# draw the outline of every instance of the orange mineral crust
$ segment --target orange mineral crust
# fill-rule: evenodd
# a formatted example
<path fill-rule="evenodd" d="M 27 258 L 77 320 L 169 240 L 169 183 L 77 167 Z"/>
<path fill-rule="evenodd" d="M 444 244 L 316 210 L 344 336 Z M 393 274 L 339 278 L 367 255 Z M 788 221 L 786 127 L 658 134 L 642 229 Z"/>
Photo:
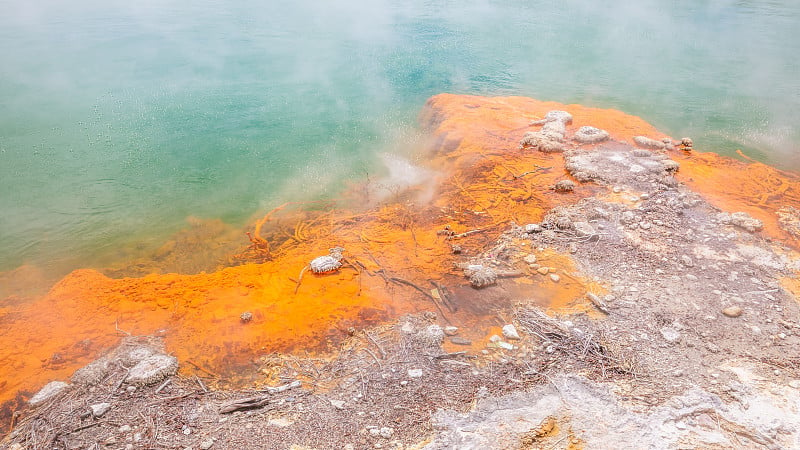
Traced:
<path fill-rule="evenodd" d="M 764 223 L 764 233 L 796 249 L 800 249 L 800 210 L 800 176 L 790 172 L 782 171 L 753 160 L 741 161 L 711 153 L 680 153 L 672 157 L 682 165 L 677 178 L 687 184 L 693 190 L 702 194 L 712 204 L 724 211 L 731 212 L 745 212 Z"/>
<path fill-rule="evenodd" d="M 413 159 L 430 175 L 426 181 L 377 201 L 368 182 L 348 190 L 333 204 L 284 204 L 255 221 L 238 254 L 230 254 L 220 270 L 189 274 L 151 274 L 135 278 L 111 278 L 95 270 L 81 269 L 69 274 L 38 299 L 21 302 L 20 288 L 9 291 L 17 300 L 0 299 L 0 402 L 12 406 L 51 380 L 67 380 L 72 373 L 114 345 L 123 334 L 164 336 L 167 350 L 178 357 L 183 371 L 199 367 L 230 380 L 252 381 L 252 359 L 275 352 L 329 352 L 349 334 L 407 313 L 436 312 L 438 324 L 462 326 L 463 334 L 479 342 L 491 328 L 511 319 L 510 308 L 517 302 L 534 302 L 555 312 L 586 310 L 585 293 L 603 289 L 579 276 L 570 257 L 527 247 L 527 242 L 513 242 L 517 276 L 502 279 L 497 285 L 475 290 L 464 277 L 463 264 L 491 249 L 499 236 L 513 224 L 538 223 L 550 208 L 608 191 L 607 187 L 581 183 L 569 195 L 550 189 L 557 181 L 568 179 L 562 155 L 518 148 L 521 137 L 550 110 L 566 110 L 574 116 L 567 135 L 585 124 L 604 129 L 616 140 L 630 142 L 637 134 L 659 139 L 665 136 L 639 118 L 616 111 L 539 101 L 521 97 L 491 98 L 442 94 L 429 99 L 419 118 L 429 132 L 433 144 Z M 681 178 L 727 211 L 745 211 L 766 222 L 765 232 L 782 239 L 791 239 L 774 217 L 786 197 L 796 204 L 797 178 L 762 165 L 738 163 L 712 154 L 683 155 L 675 149 L 670 155 L 681 162 Z M 307 268 L 311 260 L 338 246 L 344 249 L 340 269 L 317 275 Z M 533 270 L 521 260 L 530 252 L 548 272 Z M 739 180 L 745 188 L 737 188 L 725 180 Z"/>

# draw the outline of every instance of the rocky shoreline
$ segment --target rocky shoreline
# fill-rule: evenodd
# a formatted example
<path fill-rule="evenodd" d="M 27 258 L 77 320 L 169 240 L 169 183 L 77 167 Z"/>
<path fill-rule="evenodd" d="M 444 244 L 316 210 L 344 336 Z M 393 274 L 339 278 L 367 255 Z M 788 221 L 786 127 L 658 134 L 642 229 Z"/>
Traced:
<path fill-rule="evenodd" d="M 434 135 L 432 164 L 474 165 L 512 187 L 484 199 L 467 188 L 454 189 L 429 231 L 420 225 L 413 240 L 428 232 L 450 250 L 452 270 L 431 289 L 429 310 L 408 314 L 376 326 L 354 329 L 330 358 L 272 353 L 253 361 L 273 385 L 245 390 L 209 389 L 216 373 L 175 373 L 174 361 L 159 338 L 130 336 L 114 350 L 74 374 L 69 384 L 49 388 L 15 418 L 15 426 L 3 442 L 4 448 L 255 448 L 525 448 L 795 448 L 800 446 L 800 354 L 800 308 L 794 292 L 800 262 L 789 219 L 781 230 L 749 210 L 720 208 L 718 192 L 700 190 L 683 173 L 700 174 L 692 147 L 664 145 L 666 137 L 618 114 L 524 100 L 442 95 L 430 100 L 421 119 Z M 459 233 L 441 225 L 467 209 L 499 217 L 506 207 L 501 197 L 513 198 L 513 205 L 537 205 L 540 212 L 514 212 L 527 221 L 490 221 Z M 469 308 L 489 310 L 489 322 L 474 330 L 456 321 Z M 543 305 L 532 299 L 543 292 L 568 298 L 569 309 Z M 364 265 L 359 273 L 377 274 L 379 270 Z M 479 115 L 490 108 L 494 124 Z M 781 208 L 794 206 L 787 195 Z M 483 131 L 469 128 L 483 122 Z M 447 193 L 446 182 L 436 190 Z"/>

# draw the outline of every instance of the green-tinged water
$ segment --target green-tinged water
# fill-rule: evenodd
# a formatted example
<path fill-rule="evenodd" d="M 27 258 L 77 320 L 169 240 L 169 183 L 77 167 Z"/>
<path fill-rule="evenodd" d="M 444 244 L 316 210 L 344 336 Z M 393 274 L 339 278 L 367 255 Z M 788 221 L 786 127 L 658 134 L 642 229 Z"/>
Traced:
<path fill-rule="evenodd" d="M 429 96 L 443 92 L 489 95 L 515 95 L 619 109 L 642 117 L 674 137 L 692 136 L 698 149 L 731 154 L 740 147 L 753 156 L 789 168 L 800 168 L 800 4 L 794 1 L 625 1 L 613 6 L 587 1 L 538 2 L 444 1 L 305 2 L 131 1 L 19 2 L 0 0 L 0 272 L 28 262 L 58 271 L 105 261 L 119 247 L 138 242 L 154 246 L 184 225 L 188 216 L 219 218 L 238 225 L 257 212 L 288 200 L 335 195 L 346 180 L 381 172 L 380 153 L 403 152 L 416 145 L 416 115 Z"/>

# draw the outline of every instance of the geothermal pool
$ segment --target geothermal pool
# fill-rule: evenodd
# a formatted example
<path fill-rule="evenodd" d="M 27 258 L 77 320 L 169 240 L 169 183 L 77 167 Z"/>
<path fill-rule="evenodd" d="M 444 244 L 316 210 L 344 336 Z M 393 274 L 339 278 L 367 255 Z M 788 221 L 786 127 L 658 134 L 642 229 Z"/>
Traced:
<path fill-rule="evenodd" d="M 800 9 L 794 1 L 633 2 L 612 9 L 576 0 L 535 6 L 525 2 L 372 2 L 264 4 L 260 2 L 100 2 L 81 0 L 77 2 L 0 2 L 0 229 L 0 272 L 26 267 L 32 274 L 22 285 L 47 284 L 76 268 L 122 266 L 161 247 L 176 231 L 189 229 L 195 240 L 242 244 L 244 224 L 286 201 L 334 200 L 346 184 L 388 175 L 393 156 L 409 156 L 423 146 L 416 118 L 426 98 L 441 92 L 486 95 L 518 95 L 620 110 L 643 117 L 670 136 L 693 136 L 698 149 L 733 155 L 736 149 L 791 170 L 799 167 L 800 62 Z M 192 263 L 169 266 L 162 270 L 189 273 L 213 269 L 220 254 L 197 252 Z M 0 279 L 0 296 L 26 289 Z"/>

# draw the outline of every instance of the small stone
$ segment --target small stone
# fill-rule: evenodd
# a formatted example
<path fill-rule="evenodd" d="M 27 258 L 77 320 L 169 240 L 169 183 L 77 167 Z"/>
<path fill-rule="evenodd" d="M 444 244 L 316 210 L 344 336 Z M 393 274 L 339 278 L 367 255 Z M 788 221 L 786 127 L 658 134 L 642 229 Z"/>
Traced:
<path fill-rule="evenodd" d="M 679 341 L 681 337 L 680 333 L 672 327 L 665 326 L 660 329 L 660 333 L 665 340 L 670 343 L 674 343 Z"/>
<path fill-rule="evenodd" d="M 736 318 L 742 315 L 743 311 L 741 307 L 735 305 L 723 309 L 722 314 L 728 317 L 735 318 Z"/>
<path fill-rule="evenodd" d="M 130 370 L 125 380 L 126 382 L 137 385 L 148 385 L 157 383 L 176 373 L 178 368 L 178 363 L 176 358 L 168 355 L 160 354 L 156 354 L 141 361 L 132 368 Z"/>
<path fill-rule="evenodd" d="M 614 193 L 618 193 L 622 192 L 622 188 L 618 186 L 614 186 L 612 189 L 613 194 Z"/>
<path fill-rule="evenodd" d="M 633 139 L 637 146 L 645 148 L 658 149 L 662 149 L 666 146 L 663 142 L 656 140 L 643 136 L 635 136 Z"/>
<path fill-rule="evenodd" d="M 744 212 L 736 212 L 731 215 L 731 223 L 735 226 L 742 228 L 749 232 L 753 232 L 761 230 L 763 227 L 763 222 L 757 219 L 753 218 Z"/>
<path fill-rule="evenodd" d="M 647 230 L 651 228 L 652 226 L 650 223 L 646 222 L 641 222 L 639 225 L 641 229 Z"/>
<path fill-rule="evenodd" d="M 243 312 L 240 316 L 240 321 L 243 323 L 247 323 L 251 321 L 253 317 L 253 315 L 251 312 L 247 311 L 245 312 Z"/>
<path fill-rule="evenodd" d="M 791 380 L 788 384 L 791 388 L 796 389 L 800 389 L 800 380 L 794 379 L 796 380 Z"/>
<path fill-rule="evenodd" d="M 543 267 L 539 267 L 537 270 L 537 272 L 543 275 L 545 275 L 549 272 L 549 268 L 544 266 Z"/>
<path fill-rule="evenodd" d="M 513 344 L 508 343 L 508 342 L 501 341 L 497 343 L 497 346 L 500 348 L 508 350 L 513 350 L 514 348 Z"/>
<path fill-rule="evenodd" d="M 276 418 L 273 418 L 269 419 L 268 423 L 269 425 L 281 428 L 285 428 L 291 426 L 294 422 L 284 417 L 280 417 Z M 298 406 L 302 405 L 303 404 L 298 404 Z M 250 425 L 252 424 L 247 424 Z"/>
<path fill-rule="evenodd" d="M 578 237 L 586 237 L 595 235 L 596 233 L 595 229 L 587 222 L 574 222 L 573 227 Z"/>
<path fill-rule="evenodd" d="M 499 342 L 503 339 L 500 336 L 496 335 L 492 335 L 489 339 L 490 342 L 495 343 Z"/>
<path fill-rule="evenodd" d="M 680 259 L 681 259 L 682 264 L 689 268 L 694 267 L 694 263 L 692 259 L 687 255 L 682 255 Z"/>
<path fill-rule="evenodd" d="M 119 427 L 118 431 L 121 433 L 127 433 L 131 431 L 132 431 L 132 427 L 129 425 L 123 425 Z"/>
<path fill-rule="evenodd" d="M 559 275 L 552 273 L 554 274 L 550 274 L 549 276 L 552 282 L 557 283 L 560 281 L 560 277 Z"/>
<path fill-rule="evenodd" d="M 185 427 L 182 431 L 184 435 L 190 435 L 192 432 L 191 428 L 189 427 Z"/>
<path fill-rule="evenodd" d="M 374 436 L 378 436 L 380 433 L 380 429 L 377 427 L 368 427 L 368 430 L 370 434 Z"/>
<path fill-rule="evenodd" d="M 126 391 L 128 394 L 132 394 L 137 390 L 136 386 L 128 386 L 126 387 Z"/>
<path fill-rule="evenodd" d="M 461 337 L 450 337 L 450 342 L 456 345 L 463 345 L 468 346 L 472 344 L 472 341 Z"/>
<path fill-rule="evenodd" d="M 342 410 L 343 410 L 346 404 L 347 403 L 341 400 L 336 400 L 330 399 L 332 400 L 329 400 L 331 405 L 337 409 Z"/>
<path fill-rule="evenodd" d="M 394 432 L 394 429 L 389 427 L 382 427 L 379 432 L 380 436 L 387 439 L 391 438 Z"/>
<path fill-rule="evenodd" d="M 507 339 L 513 340 L 517 340 L 521 339 L 519 334 L 517 330 L 513 324 L 508 324 L 502 327 L 502 332 L 503 336 Z"/>
<path fill-rule="evenodd" d="M 609 133 L 604 130 L 589 126 L 582 126 L 574 135 L 572 139 L 580 143 L 592 144 L 604 141 L 609 139 Z"/>
<path fill-rule="evenodd" d="M 636 214 L 632 211 L 624 211 L 620 216 L 620 221 L 625 224 L 631 224 L 636 222 L 637 220 Z"/>
<path fill-rule="evenodd" d="M 424 339 L 428 342 L 435 344 L 440 344 L 444 339 L 445 333 L 441 326 L 436 324 L 432 324 L 427 327 L 424 331 Z"/>
<path fill-rule="evenodd" d="M 457 334 L 459 329 L 457 328 L 459 327 L 452 326 L 448 326 L 444 328 L 444 331 L 445 335 L 449 336 L 453 336 Z"/>
<path fill-rule="evenodd" d="M 31 406 L 35 406 L 39 405 L 63 392 L 69 385 L 67 383 L 59 381 L 52 381 L 46 385 L 39 391 L 28 401 Z"/>
<path fill-rule="evenodd" d="M 524 257 L 524 262 L 530 265 L 531 264 L 535 264 L 537 261 L 536 255 L 534 254 L 529 254 Z"/>
<path fill-rule="evenodd" d="M 202 450 L 209 450 L 214 444 L 214 440 L 212 439 L 207 439 L 200 442 L 199 447 Z"/>
<path fill-rule="evenodd" d="M 418 378 L 423 376 L 423 370 L 421 369 L 409 369 L 408 372 L 408 376 L 411 378 Z"/>
<path fill-rule="evenodd" d="M 110 403 L 105 402 L 91 405 L 90 408 L 93 416 L 96 418 L 102 417 L 111 407 Z"/>
<path fill-rule="evenodd" d="M 784 333 L 779 333 L 778 336 L 780 339 L 786 339 L 787 337 L 788 336 Z"/>
<path fill-rule="evenodd" d="M 539 233 L 543 231 L 543 229 L 540 225 L 536 224 L 527 224 L 525 227 L 525 232 L 531 234 L 535 233 Z"/>
<path fill-rule="evenodd" d="M 576 185 L 573 181 L 569 180 L 560 180 L 553 186 L 553 190 L 557 192 L 570 192 L 574 191 Z"/>

